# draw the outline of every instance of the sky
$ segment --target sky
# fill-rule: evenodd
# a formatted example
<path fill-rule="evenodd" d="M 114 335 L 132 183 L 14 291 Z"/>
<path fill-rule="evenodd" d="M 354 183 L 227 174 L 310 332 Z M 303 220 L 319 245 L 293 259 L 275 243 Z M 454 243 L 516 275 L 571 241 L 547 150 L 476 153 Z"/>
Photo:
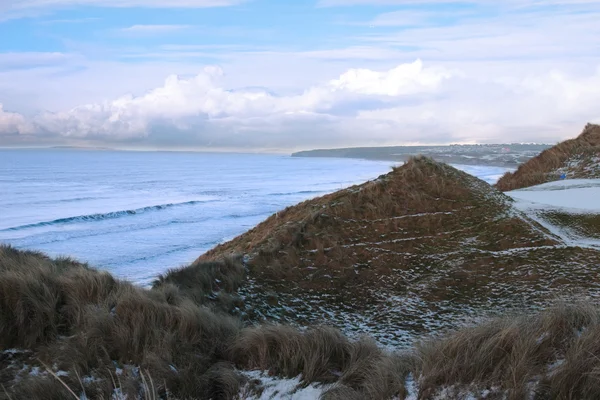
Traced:
<path fill-rule="evenodd" d="M 67 145 L 141 149 L 179 149 L 279 151 L 337 147 L 424 144 L 529 142 L 554 143 L 579 134 L 587 122 L 600 122 L 600 0 L 289 0 L 0 0 L 0 147 Z"/>

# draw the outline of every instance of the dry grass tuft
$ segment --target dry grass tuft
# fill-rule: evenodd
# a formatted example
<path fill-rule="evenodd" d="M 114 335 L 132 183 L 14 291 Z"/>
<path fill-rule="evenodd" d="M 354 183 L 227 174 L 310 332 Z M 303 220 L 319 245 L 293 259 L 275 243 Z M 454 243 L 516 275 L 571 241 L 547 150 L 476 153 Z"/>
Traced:
<path fill-rule="evenodd" d="M 334 371 L 341 371 L 347 360 L 348 356 L 349 342 L 340 332 L 331 328 L 316 328 L 303 333 L 294 328 L 287 326 L 267 325 L 262 327 L 248 328 L 243 330 L 231 350 L 232 357 L 239 367 L 247 369 L 268 370 L 274 374 L 291 378 L 302 374 L 304 381 L 334 382 L 338 379 Z"/>
<path fill-rule="evenodd" d="M 444 338 L 438 338 L 423 342 L 416 348 L 421 362 L 420 394 L 425 398 L 429 398 L 445 387 L 475 387 L 481 390 L 495 386 L 507 394 L 509 399 L 527 399 L 533 391 L 539 396 L 534 398 L 585 399 L 597 398 L 600 393 L 600 382 L 595 375 L 600 368 L 600 343 L 598 339 L 600 331 L 600 309 L 596 306 L 580 304 L 558 306 L 537 315 L 517 316 L 494 320 L 471 328 L 465 328 Z"/>
<path fill-rule="evenodd" d="M 172 304 L 182 298 L 192 299 L 196 304 L 211 305 L 217 310 L 231 313 L 234 307 L 242 301 L 235 294 L 244 280 L 245 272 L 241 257 L 237 256 L 233 258 L 226 258 L 218 262 L 201 262 L 197 261 L 188 266 L 170 270 L 159 276 L 153 284 L 153 289 L 159 291 L 164 294 L 166 300 Z"/>
<path fill-rule="evenodd" d="M 291 378 L 301 375 L 304 382 L 336 383 L 323 397 L 329 399 L 360 398 L 387 399 L 407 393 L 404 385 L 406 377 L 416 365 L 410 355 L 391 355 L 382 351 L 371 339 L 366 338 L 356 341 L 350 341 L 335 329 L 324 327 L 315 327 L 302 332 L 288 326 L 276 325 L 266 325 L 243 330 L 231 350 L 232 357 L 239 368 L 265 370 L 275 375 Z"/>
<path fill-rule="evenodd" d="M 224 380 L 215 379 L 215 364 L 226 359 L 228 348 L 241 327 L 239 320 L 222 313 L 217 313 L 202 305 L 205 300 L 196 294 L 211 288 L 203 279 L 212 279 L 216 270 L 229 275 L 223 290 L 231 290 L 238 281 L 233 272 L 244 268 L 233 260 L 206 265 L 209 272 L 204 274 L 197 272 L 203 265 L 195 264 L 189 272 L 182 270 L 169 274 L 155 290 L 144 290 L 71 260 L 61 259 L 53 260 L 39 253 L 22 251 L 6 246 L 0 246 L 0 349 L 19 348 L 34 350 L 43 362 L 73 374 L 103 376 L 103 381 L 108 382 L 107 371 L 115 368 L 113 364 L 140 366 L 154 380 L 156 393 L 165 394 L 167 388 L 181 396 L 195 396 L 200 392 L 213 393 L 230 392 L 234 381 L 223 374 Z M 20 391 L 43 390 L 47 382 L 31 383 L 20 383 L 13 389 L 16 393 Z M 191 294 L 187 279 L 192 279 L 201 289 Z M 73 382 L 72 390 L 89 391 Z M 110 387 L 93 389 L 107 392 Z M 57 396 L 61 396 L 63 389 L 56 389 Z"/>

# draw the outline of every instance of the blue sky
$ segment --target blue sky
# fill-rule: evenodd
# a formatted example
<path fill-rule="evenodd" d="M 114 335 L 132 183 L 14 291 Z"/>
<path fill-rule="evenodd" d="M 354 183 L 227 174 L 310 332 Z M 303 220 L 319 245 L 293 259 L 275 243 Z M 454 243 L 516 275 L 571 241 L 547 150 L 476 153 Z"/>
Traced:
<path fill-rule="evenodd" d="M 55 144 L 104 145 L 127 148 L 154 148 L 245 149 L 278 151 L 337 146 L 520 141 L 552 142 L 576 135 L 587 122 L 600 122 L 600 0 L 505 0 L 427 1 L 401 0 L 94 0 L 0 0 L 0 119 L 0 146 L 39 146 Z"/>

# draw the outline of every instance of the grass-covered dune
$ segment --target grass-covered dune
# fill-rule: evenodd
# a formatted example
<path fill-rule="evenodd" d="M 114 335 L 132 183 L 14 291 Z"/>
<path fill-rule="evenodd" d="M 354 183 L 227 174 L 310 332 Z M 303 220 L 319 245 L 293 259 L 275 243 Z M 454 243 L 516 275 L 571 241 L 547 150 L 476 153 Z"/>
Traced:
<path fill-rule="evenodd" d="M 496 187 L 502 191 L 508 191 L 533 186 L 547 182 L 559 180 L 562 174 L 567 174 L 568 179 L 579 178 L 587 179 L 600 177 L 600 125 L 594 124 L 587 124 L 583 131 L 578 137 L 561 142 L 554 146 L 543 151 L 537 156 L 524 163 L 514 172 L 508 172 L 497 182 Z"/>
<path fill-rule="evenodd" d="M 198 262 L 160 277 L 151 289 L 140 288 L 70 259 L 52 259 L 41 253 L 0 247 L 0 399 L 226 399 L 259 398 L 261 391 L 260 382 L 248 378 L 243 371 L 258 370 L 280 377 L 300 377 L 305 384 L 323 383 L 321 397 L 325 399 L 403 399 L 411 396 L 425 399 L 474 397 L 521 399 L 592 399 L 600 397 L 600 307 L 582 304 L 556 307 L 541 313 L 494 320 L 432 338 L 424 338 L 413 348 L 396 353 L 381 349 L 368 337 L 350 340 L 333 328 L 315 327 L 301 330 L 283 325 L 244 326 L 235 315 L 242 303 L 234 293 L 244 278 L 244 268 L 239 259 L 208 263 Z"/>
<path fill-rule="evenodd" d="M 394 346 L 400 343 L 410 345 L 414 338 L 445 328 L 453 328 L 473 316 L 503 313 L 511 309 L 548 307 L 556 297 L 600 294 L 600 282 L 596 267 L 600 262 L 600 251 L 575 245 L 554 234 L 516 207 L 513 199 L 473 176 L 426 157 L 416 157 L 376 179 L 286 208 L 239 236 L 210 250 L 198 259 L 204 261 L 217 260 L 242 253 L 246 261 L 248 283 L 240 288 L 248 308 L 243 313 L 254 322 L 274 321 L 305 325 L 326 321 L 349 334 L 367 332 L 381 343 Z"/>

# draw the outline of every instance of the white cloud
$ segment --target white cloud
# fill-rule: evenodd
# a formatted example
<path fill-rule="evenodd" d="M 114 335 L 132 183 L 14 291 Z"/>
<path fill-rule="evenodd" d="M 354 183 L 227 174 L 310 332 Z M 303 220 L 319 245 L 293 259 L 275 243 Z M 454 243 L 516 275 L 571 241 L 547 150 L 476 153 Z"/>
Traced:
<path fill-rule="evenodd" d="M 336 77 L 295 94 L 277 95 L 263 89 L 230 90 L 224 84 L 224 74 L 220 67 L 207 67 L 199 74 L 188 79 L 172 75 L 159 87 L 139 96 L 127 95 L 114 100 L 84 105 L 56 113 L 42 113 L 30 119 L 0 110 L 0 131 L 13 134 L 38 134 L 63 140 L 93 140 L 105 143 L 135 143 L 140 146 L 170 147 L 269 148 L 306 148 L 322 146 L 380 145 L 406 143 L 488 142 L 519 141 L 556 141 L 576 134 L 586 122 L 600 120 L 600 68 L 587 75 L 570 75 L 558 70 L 517 78 L 513 76 L 474 77 L 467 73 L 438 66 L 430 66 L 419 60 L 382 71 L 366 69 L 350 69 Z"/>
<path fill-rule="evenodd" d="M 131 35 L 149 35 L 164 34 L 174 32 L 179 32 L 191 28 L 191 25 L 144 25 L 138 24 L 125 28 L 119 29 L 119 32 L 124 34 Z"/>
<path fill-rule="evenodd" d="M 81 106 L 65 112 L 43 114 L 36 119 L 36 123 L 45 131 L 59 133 L 66 136 L 84 137 L 89 136 L 105 136 L 127 138 L 147 135 L 150 124 L 154 121 L 179 121 L 192 117 L 205 121 L 223 120 L 228 118 L 243 119 L 263 118 L 275 115 L 324 112 L 342 100 L 359 95 L 399 96 L 432 90 L 444 79 L 449 78 L 449 73 L 441 69 L 424 69 L 421 60 L 409 64 L 401 65 L 389 71 L 350 70 L 327 84 L 310 88 L 297 95 L 275 96 L 263 90 L 249 90 L 229 91 L 218 84 L 224 72 L 219 67 L 208 67 L 201 73 L 191 79 L 183 79 L 174 75 L 167 78 L 163 86 L 137 97 L 128 95 L 110 102 Z"/>
<path fill-rule="evenodd" d="M 446 132 L 448 136 L 464 141 L 477 142 L 488 142 L 534 140 L 552 142 L 576 135 L 586 122 L 600 121 L 600 110 L 597 106 L 600 101 L 600 66 L 593 74 L 586 76 L 568 76 L 555 70 L 541 75 L 533 75 L 520 80 L 497 79 L 485 81 L 479 81 L 466 77 L 455 79 L 446 89 L 446 93 L 452 94 L 450 99 L 442 96 L 425 103 L 405 106 L 396 106 L 383 109 L 360 111 L 357 120 L 384 122 L 405 126 L 412 131 L 419 130 L 423 132 Z"/>
<path fill-rule="evenodd" d="M 2 103 L 0 106 L 0 135 L 10 135 L 25 134 L 29 134 L 34 132 L 34 128 L 32 124 L 26 120 L 26 118 L 19 114 L 4 111 Z"/>
<path fill-rule="evenodd" d="M 282 121 L 302 119 L 331 122 L 339 112 L 331 109 L 342 107 L 349 102 L 359 104 L 367 98 L 398 98 L 409 95 L 430 92 L 440 85 L 442 81 L 450 77 L 450 73 L 441 68 L 427 68 L 418 60 L 413 63 L 401 65 L 388 71 L 379 72 L 362 69 L 348 71 L 339 77 L 324 84 L 309 88 L 298 94 L 283 96 L 277 96 L 264 90 L 227 90 L 219 84 L 224 73 L 219 67 L 208 67 L 194 78 L 184 79 L 173 75 L 166 79 L 164 85 L 141 96 L 124 96 L 112 101 L 80 106 L 67 111 L 52 113 L 43 113 L 34 118 L 33 122 L 39 132 L 75 138 L 103 138 L 107 140 L 124 140 L 147 137 L 156 126 L 170 126 L 174 131 L 209 125 L 214 129 L 224 127 L 231 132 L 254 130 L 273 131 L 269 127 L 276 126 L 285 130 L 281 125 Z M 243 141 L 253 142 L 250 137 Z"/>
<path fill-rule="evenodd" d="M 338 89 L 344 89 L 352 92 L 369 95 L 379 95 L 396 96 L 422 92 L 434 89 L 438 87 L 442 80 L 450 78 L 451 74 L 443 69 L 423 68 L 422 60 L 418 60 L 411 64 L 403 64 L 391 70 L 383 72 L 372 71 L 367 69 L 352 69 L 345 73 L 338 79 L 331 81 L 331 86 Z"/>
<path fill-rule="evenodd" d="M 600 17 L 600 8 L 585 11 L 573 9 L 568 12 L 558 12 L 550 10 L 539 10 L 482 17 L 478 16 L 461 20 L 460 24 L 429 26 L 420 26 L 395 32 L 375 29 L 368 34 L 353 38 L 365 47 L 402 49 L 424 59 L 435 61 L 456 61 L 464 64 L 477 61 L 503 61 L 516 65 L 524 60 L 548 60 L 562 64 L 586 57 L 597 58 L 597 54 L 590 50 L 600 46 L 600 26 L 596 23 Z"/>

